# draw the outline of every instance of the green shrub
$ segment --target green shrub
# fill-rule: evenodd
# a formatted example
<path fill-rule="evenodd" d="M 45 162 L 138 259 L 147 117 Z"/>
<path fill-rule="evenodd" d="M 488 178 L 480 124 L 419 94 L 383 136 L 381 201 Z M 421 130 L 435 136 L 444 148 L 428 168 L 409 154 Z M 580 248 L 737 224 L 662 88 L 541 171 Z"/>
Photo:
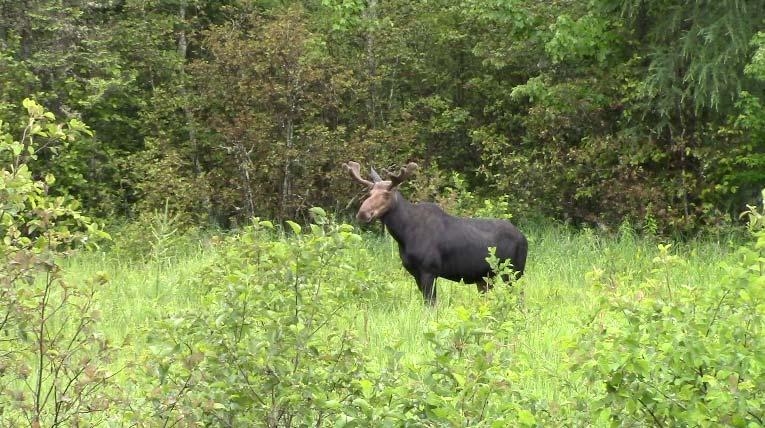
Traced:
<path fill-rule="evenodd" d="M 451 214 L 465 216 L 506 219 L 509 220 L 513 217 L 511 212 L 519 211 L 517 203 L 511 206 L 509 195 L 505 194 L 489 199 L 485 199 L 479 200 L 478 196 L 468 188 L 468 185 L 464 177 L 458 173 L 453 173 L 450 179 L 450 185 L 445 188 L 444 195 L 439 198 L 439 203 L 447 209 Z"/>
<path fill-rule="evenodd" d="M 349 302 L 375 298 L 365 266 L 370 258 L 359 244 L 360 238 L 349 225 L 329 222 L 321 209 L 313 209 L 316 219 L 307 232 L 295 222 L 288 222 L 292 236 L 284 236 L 274 231 L 271 222 L 255 220 L 254 225 L 223 243 L 220 261 L 205 269 L 195 286 L 205 295 L 200 306 L 192 311 L 172 315 L 163 321 L 161 328 L 149 332 L 151 355 L 146 356 L 147 378 L 143 381 L 152 384 L 146 405 L 153 407 L 152 421 L 142 421 L 152 426 L 158 420 L 173 424 L 179 421 L 229 426 L 253 425 L 278 426 L 322 426 L 361 393 L 357 381 L 363 378 L 365 358 L 359 354 L 355 332 L 348 328 L 338 329 L 341 325 L 353 325 L 347 320 L 340 322 L 339 318 L 353 316 L 347 309 Z"/>
<path fill-rule="evenodd" d="M 761 426 L 765 421 L 765 330 L 765 230 L 762 213 L 750 206 L 750 227 L 754 240 L 738 249 L 738 262 L 725 266 L 727 275 L 718 282 L 692 284 L 676 282 L 669 273 L 671 266 L 686 263 L 681 257 L 671 254 L 671 245 L 660 245 L 653 272 L 645 281 L 602 290 L 601 314 L 586 328 L 574 356 L 574 369 L 584 374 L 602 391 L 591 404 L 599 416 L 616 426 L 650 425 L 656 426 Z M 601 271 L 592 273 L 596 284 L 603 285 Z"/>
<path fill-rule="evenodd" d="M 97 291 L 108 281 L 103 273 L 82 284 L 64 282 L 61 266 L 62 258 L 71 254 L 74 249 L 93 245 L 96 240 L 109 237 L 95 223 L 79 212 L 77 201 L 62 197 L 52 197 L 47 191 L 56 183 L 53 174 L 30 170 L 30 162 L 42 154 L 51 156 L 66 148 L 67 143 L 90 131 L 75 119 L 65 125 L 55 123 L 55 116 L 27 98 L 23 103 L 27 111 L 28 119 L 20 138 L 16 140 L 5 132 L 4 124 L 0 122 L 0 247 L 0 426 L 74 426 L 101 418 L 104 412 L 119 398 L 108 365 L 114 352 L 106 338 L 95 329 L 100 313 L 96 299 Z"/>
<path fill-rule="evenodd" d="M 502 282 L 502 275 L 498 275 L 494 290 L 485 295 L 475 307 L 458 306 L 454 311 L 456 316 L 434 321 L 424 329 L 423 333 L 433 355 L 425 360 L 415 364 L 402 362 L 402 353 L 387 348 L 388 362 L 379 373 L 366 373 L 369 378 L 358 380 L 362 394 L 344 409 L 335 427 L 405 427 L 440 426 L 455 427 L 560 426 L 573 422 L 586 421 L 586 414 L 574 406 L 564 409 L 529 395 L 522 385 L 522 379 L 530 375 L 523 356 L 517 348 L 517 337 L 527 328 L 529 311 L 523 304 L 522 283 L 516 283 L 511 286 Z M 500 266 L 495 257 L 490 257 L 491 266 L 500 274 L 509 274 L 509 266 Z"/>

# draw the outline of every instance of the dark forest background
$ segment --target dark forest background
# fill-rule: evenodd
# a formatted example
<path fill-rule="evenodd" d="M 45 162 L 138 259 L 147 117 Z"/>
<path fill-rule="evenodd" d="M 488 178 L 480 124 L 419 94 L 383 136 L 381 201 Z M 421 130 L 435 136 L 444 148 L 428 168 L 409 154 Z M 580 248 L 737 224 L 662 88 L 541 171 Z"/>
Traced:
<path fill-rule="evenodd" d="M 97 0 L 0 0 L 0 117 L 7 133 L 19 135 L 26 125 L 22 99 L 30 97 L 62 119 L 78 118 L 94 131 L 93 137 L 77 140 L 64 149 L 40 153 L 32 170 L 49 172 L 58 179 L 55 191 L 80 199 L 86 212 L 102 219 L 136 220 L 166 206 L 186 224 L 227 226 L 253 217 L 301 218 L 312 205 L 341 211 L 358 190 L 339 165 L 352 159 L 379 169 L 416 160 L 422 169 L 406 193 L 414 199 L 440 199 L 448 187 L 491 199 L 505 195 L 511 211 L 521 217 L 541 216 L 607 226 L 625 221 L 666 231 L 689 232 L 733 222 L 747 203 L 753 203 L 765 181 L 765 7 L 761 0 L 669 1 L 619 0 L 309 0 L 305 1 Z"/>

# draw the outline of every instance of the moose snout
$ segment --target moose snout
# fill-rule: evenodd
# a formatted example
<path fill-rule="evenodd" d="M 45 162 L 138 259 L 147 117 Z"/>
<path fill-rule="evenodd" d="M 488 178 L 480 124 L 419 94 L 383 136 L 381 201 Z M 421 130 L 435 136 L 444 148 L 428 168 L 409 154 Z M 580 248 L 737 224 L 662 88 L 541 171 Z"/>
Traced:
<path fill-rule="evenodd" d="M 367 211 L 359 211 L 356 217 L 358 221 L 366 223 L 372 222 L 371 221 L 373 217 L 371 213 Z"/>

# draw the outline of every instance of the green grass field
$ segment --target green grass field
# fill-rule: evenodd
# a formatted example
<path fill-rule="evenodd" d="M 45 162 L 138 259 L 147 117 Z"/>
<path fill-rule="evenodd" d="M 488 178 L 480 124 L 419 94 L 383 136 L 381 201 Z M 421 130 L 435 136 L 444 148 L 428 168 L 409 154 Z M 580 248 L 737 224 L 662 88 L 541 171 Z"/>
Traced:
<path fill-rule="evenodd" d="M 581 328 L 582 324 L 593 317 L 599 291 L 588 283 L 588 271 L 600 269 L 610 286 L 618 288 L 622 282 L 635 282 L 651 273 L 659 241 L 635 236 L 630 232 L 608 235 L 590 230 L 578 231 L 558 226 L 539 227 L 528 226 L 524 229 L 531 242 L 525 277 L 516 285 L 522 289 L 524 327 L 508 346 L 513 350 L 519 386 L 530 396 L 553 402 L 570 392 L 569 374 L 561 366 L 567 355 L 566 345 Z M 202 306 L 201 297 L 192 282 L 205 267 L 223 257 L 222 247 L 210 245 L 209 238 L 180 243 L 160 261 L 121 257 L 108 251 L 82 254 L 67 261 L 64 268 L 70 281 L 82 280 L 100 271 L 106 272 L 111 280 L 100 293 L 99 302 L 103 316 L 99 327 L 113 343 L 125 345 L 115 365 L 125 364 L 134 355 L 140 355 L 147 345 L 145 336 L 163 316 Z M 370 364 L 384 366 L 387 353 L 382 350 L 392 348 L 404 354 L 403 362 L 415 368 L 433 357 L 433 350 L 423 334 L 434 322 L 455 318 L 458 307 L 472 308 L 488 297 L 478 293 L 474 286 L 438 280 L 438 305 L 433 308 L 424 305 L 413 280 L 401 266 L 395 243 L 390 237 L 364 233 L 362 244 L 373 257 L 374 263 L 362 267 L 370 272 L 376 283 L 389 285 L 391 292 L 381 294 L 384 298 L 362 304 L 347 302 L 338 318 L 342 322 L 332 327 L 354 332 L 363 348 L 359 351 L 370 357 Z M 672 251 L 688 261 L 667 272 L 674 284 L 713 283 L 723 274 L 720 263 L 731 258 L 735 240 L 732 236 L 702 239 L 675 245 Z"/>

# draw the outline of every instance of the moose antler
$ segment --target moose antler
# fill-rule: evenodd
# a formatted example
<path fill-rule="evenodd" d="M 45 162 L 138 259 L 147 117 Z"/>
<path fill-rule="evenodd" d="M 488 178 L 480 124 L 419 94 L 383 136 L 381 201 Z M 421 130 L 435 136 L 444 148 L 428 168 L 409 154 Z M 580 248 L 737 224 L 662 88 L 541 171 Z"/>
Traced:
<path fill-rule="evenodd" d="M 418 166 L 415 162 L 409 162 L 406 166 L 401 168 L 398 175 L 392 173 L 386 170 L 391 182 L 389 189 L 393 189 L 398 186 L 405 181 L 417 170 Z"/>
<path fill-rule="evenodd" d="M 363 178 L 360 175 L 360 164 L 353 161 L 346 162 L 342 164 L 349 172 L 351 177 L 360 183 L 370 188 L 375 184 Z"/>

